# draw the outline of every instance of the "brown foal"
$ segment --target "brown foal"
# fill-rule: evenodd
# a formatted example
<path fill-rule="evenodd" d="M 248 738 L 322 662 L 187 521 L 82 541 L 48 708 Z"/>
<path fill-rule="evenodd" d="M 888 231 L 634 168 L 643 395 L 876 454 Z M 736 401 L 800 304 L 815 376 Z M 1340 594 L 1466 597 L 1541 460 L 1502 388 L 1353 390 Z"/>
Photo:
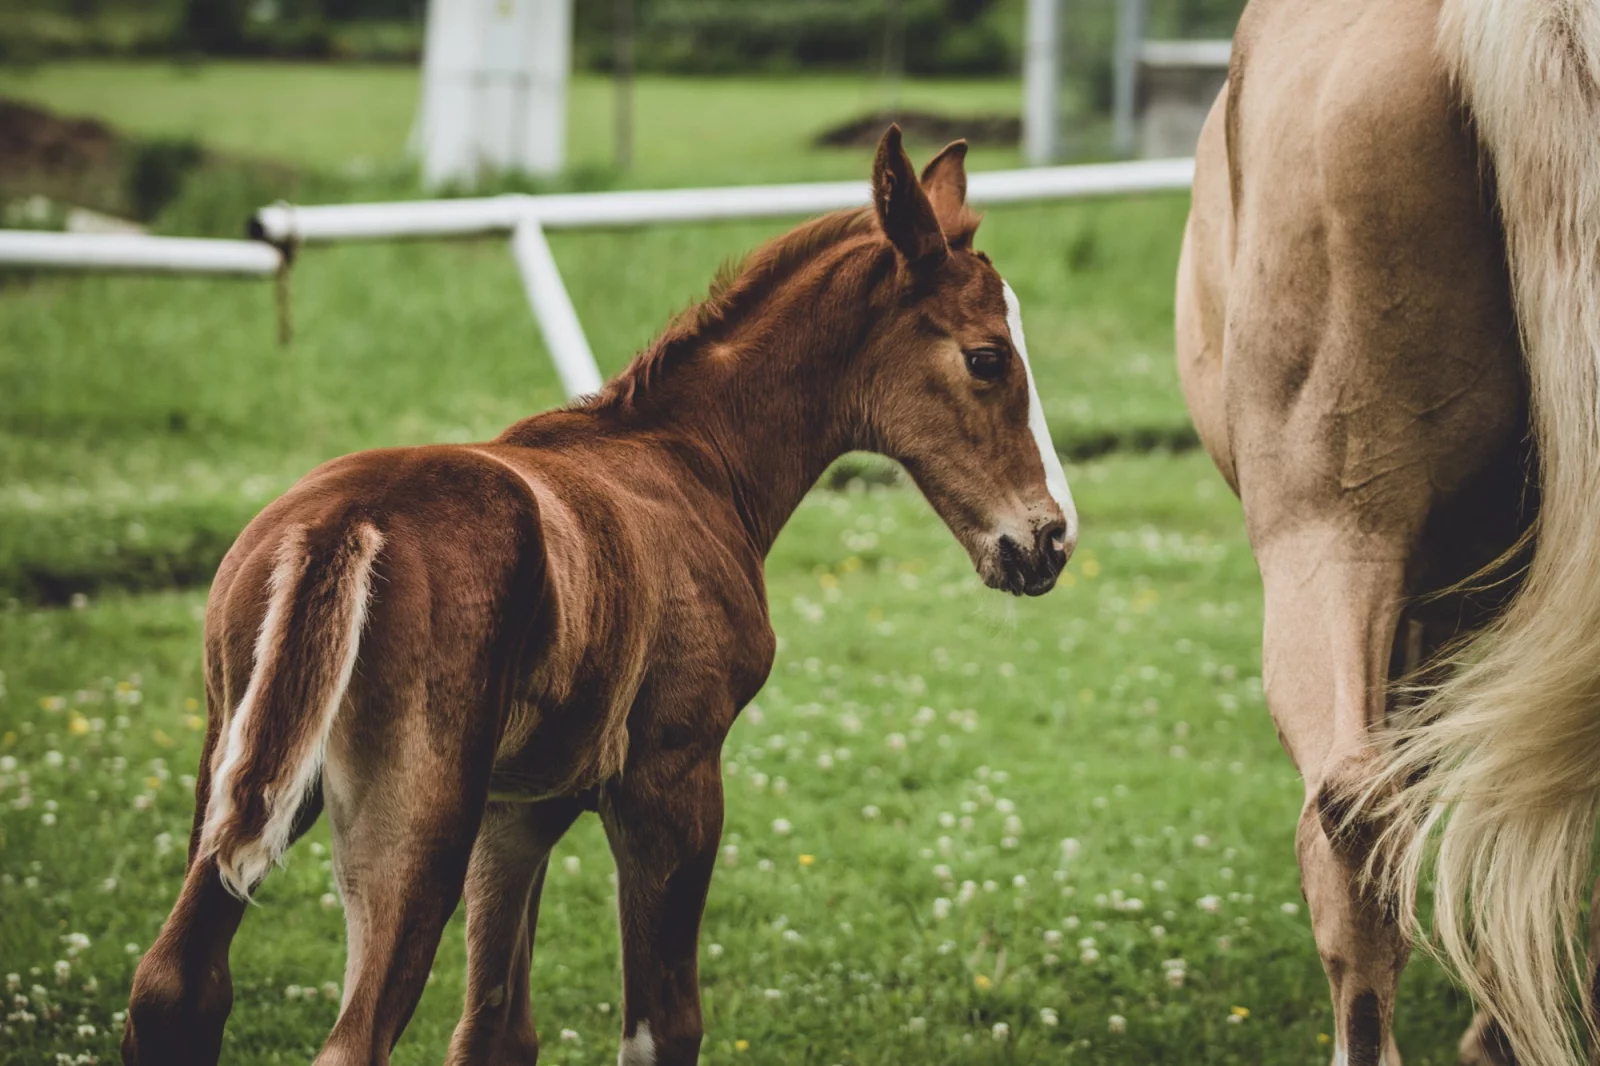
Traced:
<path fill-rule="evenodd" d="M 209 719 L 186 877 L 175 909 L 135 975 L 122 1053 L 127 1064 L 216 1063 L 232 996 L 227 957 L 250 891 L 325 807 L 350 942 L 341 1011 L 318 1064 L 384 1063 L 418 1002 L 443 926 L 465 893 L 469 949 L 468 995 L 447 1056 L 451 1063 L 533 1063 L 538 1053 L 527 983 L 540 893 L 550 850 L 584 809 L 600 812 L 617 864 L 624 985 L 622 1064 L 694 1064 L 702 1036 L 696 942 L 722 823 L 721 745 L 735 718 L 767 678 L 776 647 L 764 593 L 763 559 L 793 509 L 831 461 L 852 448 L 877 451 L 902 462 L 991 586 L 1033 596 L 1051 589 L 1076 540 L 1076 519 L 1028 367 L 1016 299 L 985 256 L 970 247 L 978 219 L 965 206 L 964 142 L 950 145 L 917 177 L 892 127 L 876 153 L 872 208 L 819 218 L 764 246 L 594 398 L 516 424 L 492 443 L 363 452 L 322 465 L 249 524 L 220 567 L 207 608 L 205 651 Z"/>

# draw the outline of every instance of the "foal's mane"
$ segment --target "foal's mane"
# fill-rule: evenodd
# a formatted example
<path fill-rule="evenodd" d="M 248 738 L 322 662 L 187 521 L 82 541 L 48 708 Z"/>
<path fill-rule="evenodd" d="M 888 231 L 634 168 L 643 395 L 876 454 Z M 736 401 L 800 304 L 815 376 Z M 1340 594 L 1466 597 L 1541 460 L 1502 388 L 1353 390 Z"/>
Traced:
<path fill-rule="evenodd" d="M 716 340 L 760 302 L 825 250 L 848 239 L 873 231 L 876 224 L 871 207 L 839 211 L 819 217 L 761 245 L 741 260 L 726 261 L 716 274 L 705 299 L 677 315 L 651 345 L 635 357 L 628 366 L 597 393 L 577 402 L 576 408 L 593 412 L 621 410 L 633 406 L 640 397 L 707 343 Z"/>

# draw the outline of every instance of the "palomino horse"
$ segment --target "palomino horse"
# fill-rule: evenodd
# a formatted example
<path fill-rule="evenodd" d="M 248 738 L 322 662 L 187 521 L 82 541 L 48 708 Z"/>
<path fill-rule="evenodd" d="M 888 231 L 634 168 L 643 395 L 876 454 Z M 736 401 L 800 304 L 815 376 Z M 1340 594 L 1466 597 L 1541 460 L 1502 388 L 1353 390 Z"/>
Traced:
<path fill-rule="evenodd" d="M 1296 842 L 1305 893 L 1335 1007 L 1338 1063 L 1397 1065 L 1391 1030 L 1396 982 L 1409 953 L 1410 895 L 1393 902 L 1361 878 L 1382 833 L 1405 859 L 1375 864 L 1401 886 L 1413 883 L 1439 803 L 1457 805 L 1441 840 L 1436 915 L 1450 960 L 1506 1034 L 1480 1017 L 1461 1045 L 1464 1061 L 1505 1061 L 1506 1035 L 1526 1063 L 1567 1061 L 1567 969 L 1556 964 L 1573 931 L 1600 786 L 1600 654 L 1600 382 L 1600 5 L 1563 0 L 1252 0 L 1239 25 L 1229 78 L 1203 132 L 1178 287 L 1179 363 L 1188 400 L 1205 445 L 1240 498 L 1265 589 L 1264 686 L 1279 735 L 1306 782 Z M 1428 663 L 1438 668 L 1412 677 L 1438 685 L 1419 711 L 1429 723 L 1391 758 L 1377 735 L 1394 703 L 1388 683 Z M 1530 529 L 1537 496 L 1537 545 L 1521 577 L 1475 599 L 1462 584 Z M 1438 656 L 1447 640 L 1475 633 L 1466 656 Z M 1362 793 L 1379 803 L 1351 811 Z"/>
<path fill-rule="evenodd" d="M 450 1045 L 450 1063 L 533 1063 L 539 1047 L 529 1004 L 529 970 L 541 887 L 550 850 L 583 809 L 599 810 L 617 863 L 624 980 L 622 1064 L 694 1064 L 703 1033 L 697 974 L 698 931 L 722 824 L 721 745 L 737 714 L 765 682 L 776 649 L 764 595 L 763 561 L 785 521 L 828 464 L 849 449 L 874 449 L 903 463 L 992 587 L 1038 596 L 1052 587 L 1076 540 L 1076 518 L 1029 370 L 1016 299 L 985 256 L 970 246 L 978 220 L 965 206 L 964 142 L 950 145 L 917 177 L 893 127 L 877 149 L 872 208 L 824 216 L 764 246 L 595 397 L 515 425 L 492 443 L 365 452 L 324 464 L 253 520 L 225 559 L 212 589 L 204 630 L 209 722 L 187 872 L 177 907 L 136 972 L 122 1053 L 129 1064 L 216 1063 L 232 996 L 226 956 L 251 891 L 325 805 L 348 919 L 349 951 L 342 1008 L 318 1064 L 384 1063 L 419 999 L 443 926 L 465 890 L 469 960 L 467 1003 Z"/>

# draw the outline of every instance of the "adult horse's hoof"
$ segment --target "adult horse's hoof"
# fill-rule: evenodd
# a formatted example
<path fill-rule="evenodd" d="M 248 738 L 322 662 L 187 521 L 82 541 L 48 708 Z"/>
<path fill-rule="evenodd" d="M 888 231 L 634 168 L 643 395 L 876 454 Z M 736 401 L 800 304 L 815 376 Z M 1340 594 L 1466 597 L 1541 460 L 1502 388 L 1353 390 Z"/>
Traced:
<path fill-rule="evenodd" d="M 1487 1015 L 1479 1011 L 1475 1016 L 1462 1038 L 1459 1047 L 1459 1066 L 1515 1066 L 1516 1060 L 1501 1026 Z"/>

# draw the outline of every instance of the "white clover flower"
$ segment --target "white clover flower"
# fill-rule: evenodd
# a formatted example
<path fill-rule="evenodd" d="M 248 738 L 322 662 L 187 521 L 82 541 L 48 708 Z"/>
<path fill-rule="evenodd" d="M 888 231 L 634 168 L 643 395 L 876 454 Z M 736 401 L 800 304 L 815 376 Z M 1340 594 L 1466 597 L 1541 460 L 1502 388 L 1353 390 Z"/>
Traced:
<path fill-rule="evenodd" d="M 934 900 L 933 907 L 933 912 L 936 919 L 943 920 L 949 916 L 952 906 L 952 901 L 947 898 L 939 897 Z"/>
<path fill-rule="evenodd" d="M 284 988 L 284 998 L 291 1000 L 300 999 L 302 990 L 298 984 L 290 984 Z"/>
<path fill-rule="evenodd" d="M 339 904 L 338 896 L 334 892 L 329 892 L 323 894 L 320 898 L 320 903 L 323 909 L 331 911 L 337 908 Z"/>
<path fill-rule="evenodd" d="M 789 835 L 792 831 L 792 825 L 786 818 L 776 818 L 771 824 L 772 833 L 781 836 Z"/>
<path fill-rule="evenodd" d="M 1120 1034 L 1125 1033 L 1127 1025 L 1126 1018 L 1119 1014 L 1113 1014 L 1108 1019 L 1108 1031 L 1113 1034 Z"/>
<path fill-rule="evenodd" d="M 713 943 L 708 946 L 707 951 L 708 955 L 712 958 L 720 958 L 724 953 L 724 947 L 719 943 Z"/>
<path fill-rule="evenodd" d="M 340 987 L 336 982 L 328 981 L 321 986 L 321 992 L 325 999 L 336 1002 L 340 1000 Z"/>
<path fill-rule="evenodd" d="M 90 940 L 88 936 L 80 932 L 72 932 L 62 936 L 61 940 L 65 944 L 68 957 L 73 957 L 90 947 Z"/>
<path fill-rule="evenodd" d="M 1010 1028 L 1008 1024 L 1004 1022 L 996 1022 L 991 1030 L 992 1038 L 997 1042 L 1006 1042 L 1010 1037 Z"/>
<path fill-rule="evenodd" d="M 763 996 L 770 1001 L 774 1001 L 782 998 L 782 994 L 781 990 L 774 988 L 769 988 L 764 990 Z"/>
<path fill-rule="evenodd" d="M 1219 909 L 1220 903 L 1219 897 L 1212 895 L 1207 895 L 1197 900 L 1197 906 L 1201 909 L 1209 913 L 1214 913 Z"/>
<path fill-rule="evenodd" d="M 941 828 L 949 829 L 954 827 L 956 823 L 955 815 L 949 812 L 942 812 L 938 817 L 938 823 Z"/>
<path fill-rule="evenodd" d="M 922 1017 L 919 1016 L 910 1018 L 907 1024 L 908 1031 L 915 1034 L 923 1033 L 926 1029 L 926 1020 Z"/>
<path fill-rule="evenodd" d="M 1280 909 L 1284 914 L 1293 916 L 1298 914 L 1299 910 L 1298 904 L 1291 902 L 1286 902 L 1281 905 Z"/>
<path fill-rule="evenodd" d="M 57 818 L 56 813 L 47 811 L 41 815 L 40 820 L 42 825 L 48 827 L 52 827 L 56 824 Z"/>
<path fill-rule="evenodd" d="M 575 1044 L 580 1042 L 580 1036 L 576 1031 L 568 1028 L 560 1029 L 559 1038 L 562 1043 L 571 1043 Z"/>
<path fill-rule="evenodd" d="M 1056 1010 L 1048 1007 L 1040 1008 L 1039 1015 L 1042 1024 L 1048 1027 L 1056 1027 L 1059 1023 L 1059 1016 Z"/>
<path fill-rule="evenodd" d="M 1210 846 L 1211 840 L 1206 834 L 1198 834 L 1192 838 L 1193 846 L 1197 848 L 1205 848 Z"/>
<path fill-rule="evenodd" d="M 97 1032 L 96 1028 L 91 1024 L 80 1024 L 76 1031 L 78 1036 L 83 1039 L 93 1038 Z"/>
<path fill-rule="evenodd" d="M 934 876 L 940 880 L 947 881 L 951 879 L 953 875 L 951 868 L 945 864 L 938 864 L 933 869 Z"/>
<path fill-rule="evenodd" d="M 52 768 L 58 768 L 62 766 L 65 760 L 63 755 L 60 751 L 51 749 L 44 754 L 44 761 L 46 765 Z"/>
<path fill-rule="evenodd" d="M 995 808 L 998 813 L 1010 815 L 1015 809 L 1015 803 L 1009 799 L 1003 798 L 995 800 Z"/>
<path fill-rule="evenodd" d="M 1099 961 L 1101 956 L 1099 951 L 1093 947 L 1089 947 L 1082 950 L 1080 957 L 1081 962 L 1085 965 L 1092 965 Z"/>
<path fill-rule="evenodd" d="M 907 745 L 907 741 L 905 735 L 898 732 L 890 734 L 886 739 L 887 744 L 890 749 L 897 752 L 905 751 Z"/>
<path fill-rule="evenodd" d="M 1012 882 L 1012 886 L 1016 889 L 1022 889 L 1026 887 L 1028 883 L 1025 875 L 1021 874 L 1013 875 Z"/>
<path fill-rule="evenodd" d="M 581 861 L 580 857 L 574 855 L 568 856 L 563 860 L 563 868 L 568 875 L 577 875 L 581 869 Z"/>
<path fill-rule="evenodd" d="M 869 804 L 862 808 L 862 814 L 865 819 L 870 820 L 876 820 L 881 814 L 881 810 L 877 805 Z"/>
<path fill-rule="evenodd" d="M 1063 859 L 1069 861 L 1077 857 L 1081 850 L 1080 842 L 1074 838 L 1066 838 L 1062 840 L 1060 845 Z"/>

